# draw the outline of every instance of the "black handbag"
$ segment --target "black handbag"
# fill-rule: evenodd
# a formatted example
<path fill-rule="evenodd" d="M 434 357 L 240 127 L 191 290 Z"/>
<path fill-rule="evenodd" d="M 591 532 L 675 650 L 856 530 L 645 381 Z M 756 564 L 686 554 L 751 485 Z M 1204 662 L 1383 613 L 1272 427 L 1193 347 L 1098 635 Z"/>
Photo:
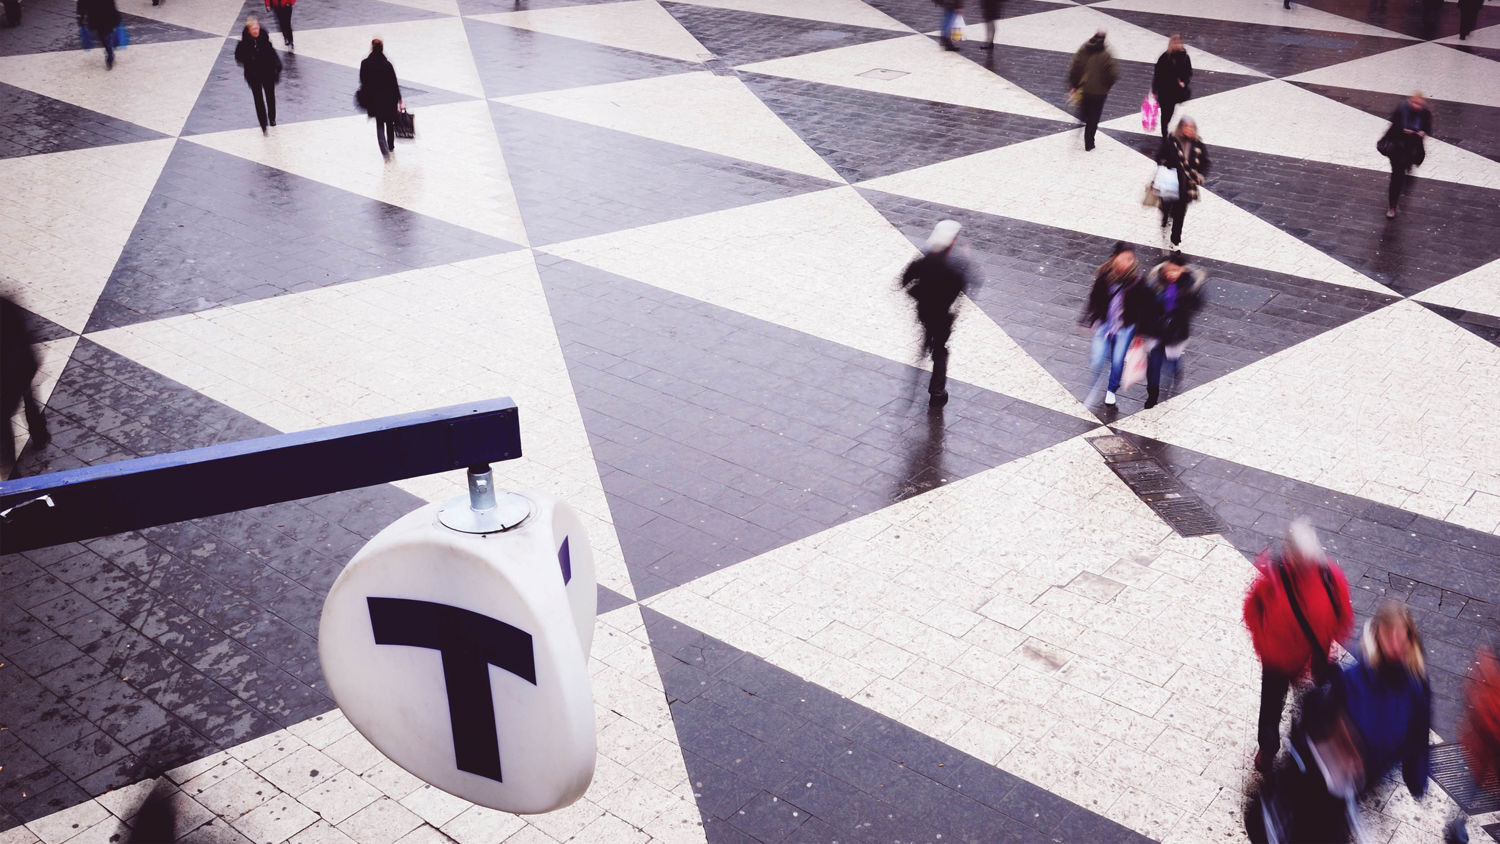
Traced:
<path fill-rule="evenodd" d="M 393 122 L 395 135 L 398 139 L 414 140 L 415 136 L 414 113 L 407 111 L 398 111 Z"/>

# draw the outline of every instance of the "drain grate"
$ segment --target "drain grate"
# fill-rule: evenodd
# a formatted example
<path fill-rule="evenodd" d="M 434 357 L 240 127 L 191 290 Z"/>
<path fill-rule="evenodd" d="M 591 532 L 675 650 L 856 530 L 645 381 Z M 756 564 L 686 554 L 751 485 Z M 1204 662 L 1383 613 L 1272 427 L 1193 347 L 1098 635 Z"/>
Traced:
<path fill-rule="evenodd" d="M 1466 764 L 1460 745 L 1451 743 L 1432 746 L 1430 750 L 1430 776 L 1459 806 L 1465 813 L 1471 816 L 1500 811 L 1500 780 L 1491 774 L 1484 782 L 1475 784 Z"/>
<path fill-rule="evenodd" d="M 1200 536 L 1224 532 L 1228 528 L 1197 497 L 1179 497 L 1147 502 L 1149 506 L 1181 536 Z"/>
<path fill-rule="evenodd" d="M 1181 536 L 1198 536 L 1225 532 L 1227 528 L 1209 508 L 1156 460 L 1147 457 L 1128 440 L 1117 435 L 1107 435 L 1088 440 L 1105 459 L 1107 464 L 1126 484 L 1136 494 Z"/>
<path fill-rule="evenodd" d="M 1133 491 L 1144 498 L 1163 495 L 1180 491 L 1180 486 L 1177 480 L 1163 469 L 1155 460 L 1144 459 L 1125 462 L 1110 463 L 1110 466 Z"/>

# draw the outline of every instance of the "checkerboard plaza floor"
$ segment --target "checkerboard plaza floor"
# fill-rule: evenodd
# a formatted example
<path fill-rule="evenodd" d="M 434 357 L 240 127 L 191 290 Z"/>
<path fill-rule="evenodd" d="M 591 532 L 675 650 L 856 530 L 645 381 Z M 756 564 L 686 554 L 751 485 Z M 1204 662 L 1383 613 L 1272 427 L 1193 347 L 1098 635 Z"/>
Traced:
<path fill-rule="evenodd" d="M 122 841 L 147 790 L 168 789 L 182 840 L 197 842 L 1240 841 L 1260 673 L 1240 617 L 1251 561 L 1298 514 L 1313 520 L 1349 576 L 1361 621 L 1387 596 L 1408 602 L 1427 641 L 1435 697 L 1434 742 L 1455 739 L 1459 692 L 1477 644 L 1495 635 L 1500 588 L 1500 236 L 1500 8 L 1488 4 L 1469 39 L 1457 39 L 1457 6 L 1353 0 L 1004 0 L 990 52 L 975 21 L 958 53 L 937 48 L 937 10 L 928 0 L 301 0 L 278 94 L 277 125 L 263 135 L 232 52 L 251 0 L 117 0 L 133 39 L 112 68 L 78 46 L 71 2 L 27 0 L 21 27 L 0 31 L 0 264 L 38 339 L 51 444 L 24 448 L 18 470 L 33 474 L 505 395 L 520 404 L 526 457 L 494 467 L 503 485 L 564 497 L 586 517 L 602 584 L 591 664 L 600 754 L 588 795 L 567 810 L 524 818 L 475 807 L 423 785 L 376 752 L 333 707 L 317 662 L 315 632 L 323 594 L 357 547 L 400 514 L 461 490 L 457 473 L 0 558 L 0 843 Z M 1137 114 L 1155 58 L 1180 31 L 1196 68 L 1189 103 L 1214 165 L 1187 218 L 1184 248 L 1209 281 L 1179 380 L 1150 411 L 1137 385 L 1112 409 L 1088 404 L 1087 338 L 1074 323 L 1093 270 L 1122 239 L 1153 265 L 1164 247 L 1153 210 L 1140 206 L 1154 141 Z M 967 294 L 952 343 L 952 401 L 930 415 L 911 311 L 895 280 L 934 222 L 953 218 L 985 283 Z M 419 132 L 386 163 L 350 98 L 371 37 L 383 37 Z M 1392 109 L 1415 88 L 1428 94 L 1436 127 L 1399 218 L 1384 219 L 1387 163 L 1373 148 Z M 1085 153 L 1063 80 L 1072 51 L 1099 29 L 1121 64 L 1095 151 Z M 1160 467 L 1219 532 L 1183 538 L 1119 477 L 1092 439 L 1107 436 Z M 1432 841 L 1455 808 L 1436 786 L 1420 804 L 1389 781 L 1363 803 L 1370 842 Z"/>

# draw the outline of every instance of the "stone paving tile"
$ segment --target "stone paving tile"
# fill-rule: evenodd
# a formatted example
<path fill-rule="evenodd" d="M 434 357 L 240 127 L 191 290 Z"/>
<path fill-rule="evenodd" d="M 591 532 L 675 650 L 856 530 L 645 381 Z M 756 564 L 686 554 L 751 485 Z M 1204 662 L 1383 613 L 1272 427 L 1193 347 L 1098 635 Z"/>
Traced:
<path fill-rule="evenodd" d="M 865 43 L 902 36 L 903 32 L 843 25 L 834 23 L 663 1 L 662 6 L 675 17 L 684 28 L 717 57 L 732 65 L 740 65 Z"/>
<path fill-rule="evenodd" d="M 80 49 L 76 11 L 76 0 L 31 0 L 24 5 L 22 26 L 5 30 L 0 40 L 0 57 Z M 122 22 L 129 32 L 131 44 L 147 44 L 208 37 L 215 35 L 131 14 L 129 5 L 121 8 Z"/>
<path fill-rule="evenodd" d="M 701 65 L 661 56 L 651 55 L 479 20 L 464 18 L 464 25 L 469 35 L 474 61 L 486 95 L 492 98 L 646 78 L 703 69 Z M 494 11 L 514 12 L 516 8 L 507 1 Z"/>
<path fill-rule="evenodd" d="M 1490 314 L 1471 312 L 1453 308 L 1423 303 L 1428 309 L 1449 319 L 1467 330 L 1500 346 L 1500 319 Z"/>
<path fill-rule="evenodd" d="M 0 159 L 165 138 L 158 132 L 0 82 Z"/>
<path fill-rule="evenodd" d="M 1366 0 L 1310 0 L 1305 4 L 1313 8 L 1347 17 L 1415 37 L 1427 39 L 1456 35 L 1458 31 L 1458 12 L 1456 4 L 1442 3 L 1435 18 L 1426 13 L 1421 3 L 1401 4 L 1371 3 Z M 1480 28 L 1500 24 L 1500 10 L 1486 4 L 1481 10 L 1478 24 Z"/>
<path fill-rule="evenodd" d="M 294 33 L 299 30 L 395 23 L 416 20 L 429 20 L 444 17 L 441 13 L 405 4 L 386 2 L 382 0 L 324 0 L 315 4 L 310 3 L 295 9 L 292 21 Z M 273 43 L 279 50 L 282 42 L 274 16 L 266 9 L 263 0 L 245 0 L 235 23 L 226 35 L 237 38 L 247 15 L 256 14 L 272 32 Z"/>
<path fill-rule="evenodd" d="M 1428 98 L 1428 107 L 1434 118 L 1434 138 L 1500 162 L 1500 138 L 1491 130 L 1500 120 L 1500 108 L 1475 104 Z M 1387 120 L 1401 99 L 1390 94 L 1309 83 L 1295 82 L 1298 86 Z"/>
<path fill-rule="evenodd" d="M 923 0 L 868 0 L 870 5 L 920 32 L 935 31 L 940 25 L 940 12 L 930 3 Z M 1039 0 L 1005 0 L 1000 5 L 1000 18 L 1008 18 L 1058 10 L 1058 4 Z M 966 17 L 966 22 L 971 28 L 966 35 L 968 41 L 977 42 L 983 38 L 983 26 L 982 15 L 973 7 L 966 11 L 972 18 Z"/>

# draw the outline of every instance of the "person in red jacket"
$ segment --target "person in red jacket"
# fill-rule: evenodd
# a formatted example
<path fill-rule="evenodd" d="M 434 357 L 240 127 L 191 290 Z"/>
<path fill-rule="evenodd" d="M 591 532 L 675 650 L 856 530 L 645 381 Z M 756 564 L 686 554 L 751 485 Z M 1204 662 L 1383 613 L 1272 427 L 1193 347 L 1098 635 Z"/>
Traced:
<path fill-rule="evenodd" d="M 266 8 L 274 13 L 284 40 L 285 47 L 289 50 L 294 49 L 292 25 L 291 21 L 293 9 L 296 0 L 264 0 Z"/>
<path fill-rule="evenodd" d="M 1245 621 L 1263 668 L 1262 687 L 1258 727 L 1258 752 L 1254 764 L 1261 772 L 1270 772 L 1281 743 L 1280 724 L 1288 690 L 1293 682 L 1312 670 L 1317 680 L 1328 670 L 1331 643 L 1345 639 L 1353 629 L 1353 615 L 1347 581 L 1341 569 L 1324 555 L 1313 526 L 1300 517 L 1289 526 L 1280 558 L 1272 558 L 1267 548 L 1254 560 L 1258 573 L 1244 604 Z"/>

